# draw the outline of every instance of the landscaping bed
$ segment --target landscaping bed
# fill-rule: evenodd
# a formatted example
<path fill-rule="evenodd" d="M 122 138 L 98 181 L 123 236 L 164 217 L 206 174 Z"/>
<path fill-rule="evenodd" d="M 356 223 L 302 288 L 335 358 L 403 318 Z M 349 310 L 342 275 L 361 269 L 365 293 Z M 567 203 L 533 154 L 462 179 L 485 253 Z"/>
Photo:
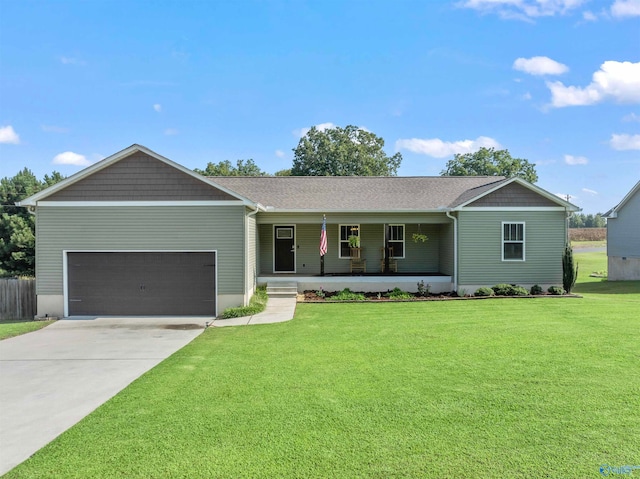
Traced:
<path fill-rule="evenodd" d="M 296 300 L 300 303 L 310 303 L 325 302 L 329 303 L 340 302 L 396 302 L 419 301 L 435 301 L 508 298 L 518 297 L 523 298 L 558 297 L 580 297 L 580 295 L 560 293 L 561 288 L 553 290 L 555 292 L 543 291 L 525 294 L 525 289 L 516 286 L 512 287 L 511 294 L 503 294 L 499 288 L 495 290 L 500 284 L 490 288 L 481 288 L 473 294 L 465 294 L 453 292 L 436 294 L 427 292 L 421 293 L 412 293 L 396 289 L 392 291 L 376 292 L 354 292 L 348 289 L 340 291 L 306 290 L 298 295 Z"/>

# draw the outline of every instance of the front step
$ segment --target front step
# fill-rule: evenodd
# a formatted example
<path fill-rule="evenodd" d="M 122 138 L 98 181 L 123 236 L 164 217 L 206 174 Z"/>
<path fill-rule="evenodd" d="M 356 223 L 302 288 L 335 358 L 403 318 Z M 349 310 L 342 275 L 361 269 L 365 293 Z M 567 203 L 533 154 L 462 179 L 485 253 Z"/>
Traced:
<path fill-rule="evenodd" d="M 293 282 L 280 282 L 278 283 L 267 283 L 267 292 L 268 296 L 275 297 L 297 297 L 297 283 Z"/>

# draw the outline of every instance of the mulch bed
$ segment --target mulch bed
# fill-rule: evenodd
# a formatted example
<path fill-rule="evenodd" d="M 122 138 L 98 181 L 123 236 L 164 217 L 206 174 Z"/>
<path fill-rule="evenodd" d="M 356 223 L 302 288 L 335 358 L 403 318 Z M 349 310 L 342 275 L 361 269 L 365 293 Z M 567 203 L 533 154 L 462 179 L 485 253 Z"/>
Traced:
<path fill-rule="evenodd" d="M 513 296 L 482 296 L 478 297 L 471 295 L 459 296 L 455 293 L 430 294 L 426 296 L 417 296 L 407 299 L 394 299 L 387 296 L 389 292 L 375 292 L 363 293 L 366 299 L 363 301 L 352 300 L 348 301 L 333 299 L 340 291 L 333 292 L 325 291 L 324 297 L 318 296 L 317 291 L 307 290 L 297 295 L 297 302 L 313 303 L 334 302 L 405 302 L 428 301 L 461 300 L 475 300 L 492 299 L 515 298 L 532 298 L 551 297 L 555 298 L 566 297 L 576 297 L 580 298 L 581 296 L 575 294 L 553 295 L 547 293 L 539 295 Z"/>

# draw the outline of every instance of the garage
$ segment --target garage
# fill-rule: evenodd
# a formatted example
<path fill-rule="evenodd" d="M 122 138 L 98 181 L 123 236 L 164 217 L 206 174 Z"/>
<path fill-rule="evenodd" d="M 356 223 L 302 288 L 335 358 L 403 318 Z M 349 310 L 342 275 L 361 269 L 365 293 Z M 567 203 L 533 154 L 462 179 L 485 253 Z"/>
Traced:
<path fill-rule="evenodd" d="M 67 292 L 69 316 L 88 315 L 193 315 L 214 316 L 216 312 L 216 253 L 211 251 L 205 252 L 115 252 L 67 252 Z"/>

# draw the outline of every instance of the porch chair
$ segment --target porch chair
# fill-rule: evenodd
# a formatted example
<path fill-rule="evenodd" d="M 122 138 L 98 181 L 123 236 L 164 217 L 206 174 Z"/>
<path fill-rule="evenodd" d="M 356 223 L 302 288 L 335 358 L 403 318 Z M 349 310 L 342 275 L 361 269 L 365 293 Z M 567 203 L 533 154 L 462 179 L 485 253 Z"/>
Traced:
<path fill-rule="evenodd" d="M 363 259 L 361 255 L 362 248 L 350 248 L 350 273 L 366 273 L 366 259 Z"/>
<path fill-rule="evenodd" d="M 388 249 L 389 263 L 389 272 L 393 272 L 397 273 L 397 260 L 393 258 L 393 247 L 389 245 Z M 380 247 L 381 254 L 380 267 L 380 271 L 384 273 L 385 261 L 385 247 Z"/>

